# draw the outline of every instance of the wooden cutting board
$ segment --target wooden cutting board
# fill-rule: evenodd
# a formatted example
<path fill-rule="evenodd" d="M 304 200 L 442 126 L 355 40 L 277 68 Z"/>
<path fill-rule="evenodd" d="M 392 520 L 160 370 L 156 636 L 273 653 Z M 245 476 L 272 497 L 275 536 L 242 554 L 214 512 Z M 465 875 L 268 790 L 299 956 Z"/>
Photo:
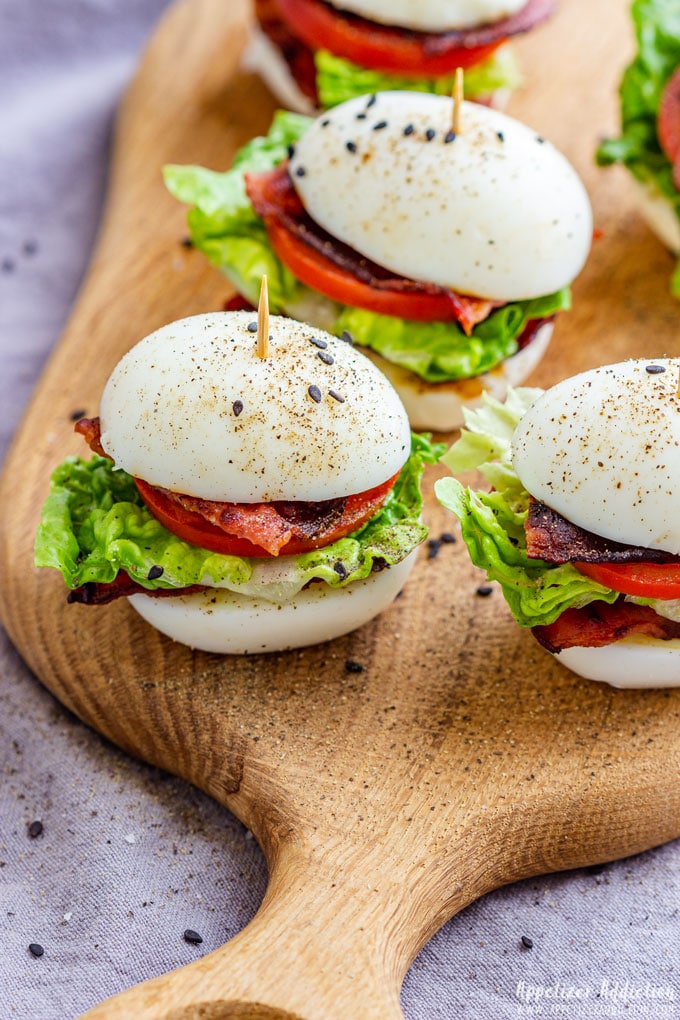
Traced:
<path fill-rule="evenodd" d="M 123 603 L 100 608 L 67 605 L 59 575 L 32 567 L 32 540 L 51 469 L 67 454 L 83 451 L 71 428 L 74 411 L 96 414 L 104 381 L 120 355 L 147 332 L 176 317 L 221 307 L 230 288 L 199 254 L 183 247 L 184 211 L 164 192 L 159 169 L 168 160 L 227 168 L 236 147 L 267 126 L 275 104 L 258 80 L 237 70 L 249 15 L 244 1 L 195 0 L 174 5 L 158 28 L 120 112 L 108 205 L 98 246 L 74 313 L 40 383 L 8 459 L 1 487 L 0 609 L 11 638 L 44 684 L 81 718 L 130 753 L 185 777 L 234 811 L 252 830 L 264 848 L 270 871 L 269 889 L 257 917 L 227 946 L 180 970 L 129 991 L 86 1014 L 89 1018 L 176 1020 L 239 1018 L 397 1020 L 401 979 L 418 950 L 446 919 L 484 892 L 525 876 L 599 862 L 642 850 L 680 834 L 680 691 L 619 691 L 579 679 L 562 668 L 510 620 L 498 590 L 485 599 L 460 541 L 429 559 L 425 548 L 405 592 L 382 618 L 336 642 L 291 653 L 241 658 L 196 653 L 160 637 Z M 672 261 L 638 219 L 625 173 L 595 170 L 590 159 L 599 134 L 616 129 L 615 87 L 632 48 L 624 0 L 590 0 L 587 20 L 577 0 L 562 0 L 560 14 L 519 46 L 529 88 L 513 101 L 512 111 L 560 145 L 584 175 L 602 234 L 574 291 L 574 312 L 561 316 L 549 355 L 534 380 L 547 384 L 580 369 L 632 355 L 680 355 L 680 308 L 667 293 Z M 434 537 L 456 525 L 431 496 L 435 470 L 427 474 L 427 515 Z"/>

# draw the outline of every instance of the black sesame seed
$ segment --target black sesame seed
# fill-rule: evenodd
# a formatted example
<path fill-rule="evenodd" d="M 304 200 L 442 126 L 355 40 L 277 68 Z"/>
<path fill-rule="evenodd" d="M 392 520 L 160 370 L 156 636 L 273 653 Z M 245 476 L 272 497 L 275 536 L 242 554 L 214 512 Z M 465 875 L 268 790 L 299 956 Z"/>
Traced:
<path fill-rule="evenodd" d="M 345 670 L 349 673 L 357 674 L 363 672 L 365 668 L 362 664 L 355 660 L 349 659 L 345 663 Z"/>
<path fill-rule="evenodd" d="M 257 321 L 253 321 L 253 322 L 248 323 L 247 328 L 248 331 L 252 333 L 256 333 L 258 330 L 258 325 Z"/>
<path fill-rule="evenodd" d="M 453 130 L 449 130 L 444 137 L 444 144 L 448 144 L 456 140 L 457 134 Z"/>
<path fill-rule="evenodd" d="M 78 409 L 71 412 L 70 417 L 71 421 L 77 421 L 84 417 L 86 413 L 85 410 Z"/>
<path fill-rule="evenodd" d="M 372 94 L 369 98 L 366 105 L 366 109 L 370 108 L 375 104 L 377 100 L 377 96 L 376 94 Z"/>
<path fill-rule="evenodd" d="M 434 559 L 437 555 L 441 547 L 441 540 L 434 538 L 427 540 L 428 554 L 427 559 Z"/>
<path fill-rule="evenodd" d="M 504 133 L 501 131 L 497 131 L 497 136 L 500 142 L 504 142 L 504 137 L 505 139 Z"/>
<path fill-rule="evenodd" d="M 480 585 L 476 590 L 476 594 L 480 597 L 485 598 L 491 595 L 493 591 L 492 587 L 488 585 Z"/>
<path fill-rule="evenodd" d="M 332 388 L 329 392 L 329 396 L 335 400 L 340 403 L 345 403 L 345 398 L 334 390 Z"/>
<path fill-rule="evenodd" d="M 310 337 L 310 342 L 318 348 L 325 350 L 328 346 L 328 342 L 322 339 L 323 338 Z"/>
<path fill-rule="evenodd" d="M 302 166 L 298 166 L 295 171 L 296 176 L 300 177 L 304 177 L 306 174 L 306 169 Z"/>
<path fill-rule="evenodd" d="M 359 120 L 363 120 L 367 119 L 367 114 L 363 112 L 357 113 L 355 119 Z"/>
<path fill-rule="evenodd" d="M 347 141 L 345 144 L 346 149 L 351 153 L 356 153 L 357 149 L 356 143 L 352 141 Z"/>
<path fill-rule="evenodd" d="M 28 834 L 30 838 L 34 839 L 41 835 L 43 831 L 43 823 L 39 820 L 35 820 L 29 824 L 28 829 Z"/>
<path fill-rule="evenodd" d="M 293 144 L 289 144 L 287 148 L 288 159 L 292 159 L 294 157 L 295 153 L 295 145 Z"/>
<path fill-rule="evenodd" d="M 322 397 L 320 389 L 315 385 L 310 385 L 308 389 L 308 393 L 312 400 L 317 403 L 321 402 Z"/>
<path fill-rule="evenodd" d="M 434 139 L 436 135 L 436 130 L 432 128 L 428 128 L 425 133 L 425 137 L 428 142 Z"/>
<path fill-rule="evenodd" d="M 347 330 L 343 330 L 343 331 L 340 337 L 341 340 L 351 345 L 355 343 L 352 334 Z"/>
<path fill-rule="evenodd" d="M 44 953 L 44 947 L 37 943 L 31 943 L 28 947 L 29 952 L 36 958 L 42 957 Z"/>
<path fill-rule="evenodd" d="M 190 929 L 186 929 L 183 934 L 184 940 L 189 943 L 195 945 L 201 944 L 203 940 L 202 936 L 194 930 Z"/>
<path fill-rule="evenodd" d="M 521 937 L 521 945 L 527 949 L 531 949 L 533 946 L 533 940 L 529 936 L 523 935 Z"/>
<path fill-rule="evenodd" d="M 376 131 L 381 130 L 387 127 L 388 123 L 386 120 L 382 120 L 373 125 L 372 131 Z"/>
<path fill-rule="evenodd" d="M 645 366 L 646 372 L 650 374 L 657 374 L 664 373 L 666 370 L 664 366 L 653 364 Z"/>
<path fill-rule="evenodd" d="M 541 136 L 536 135 L 536 140 L 539 144 L 543 144 L 545 143 L 545 139 Z"/>
<path fill-rule="evenodd" d="M 232 405 L 232 410 L 236 418 L 242 413 L 244 406 L 242 400 L 235 400 Z"/>
<path fill-rule="evenodd" d="M 347 571 L 343 563 L 338 561 L 332 566 L 335 572 L 341 580 L 345 580 L 347 576 Z"/>
<path fill-rule="evenodd" d="M 408 124 L 403 130 L 403 135 L 408 136 L 412 135 L 414 133 L 415 129 L 414 125 L 412 124 Z"/>
<path fill-rule="evenodd" d="M 334 364 L 334 359 L 332 355 L 324 351 L 318 351 L 317 355 L 326 365 L 330 365 Z"/>
<path fill-rule="evenodd" d="M 180 242 L 181 246 L 186 249 L 192 249 L 194 246 L 193 240 L 189 237 L 183 237 Z"/>
<path fill-rule="evenodd" d="M 153 565 L 149 570 L 147 575 L 147 579 L 152 581 L 157 579 L 161 577 L 164 573 L 164 568 L 160 565 Z"/>
<path fill-rule="evenodd" d="M 327 127 L 330 123 L 330 119 L 328 118 L 323 119 L 325 120 L 320 121 L 320 126 L 323 128 Z"/>
<path fill-rule="evenodd" d="M 455 535 L 450 532 L 443 532 L 440 536 L 440 541 L 445 544 L 454 544 L 457 540 Z"/>

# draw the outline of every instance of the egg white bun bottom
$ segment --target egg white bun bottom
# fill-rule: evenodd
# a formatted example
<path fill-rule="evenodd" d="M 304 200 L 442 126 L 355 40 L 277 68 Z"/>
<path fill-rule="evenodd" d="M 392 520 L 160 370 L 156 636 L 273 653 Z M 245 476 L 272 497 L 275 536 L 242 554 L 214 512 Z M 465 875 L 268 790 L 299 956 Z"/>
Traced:
<path fill-rule="evenodd" d="M 618 688 L 642 689 L 680 686 L 680 639 L 663 640 L 640 636 L 634 636 L 600 647 L 575 646 L 555 654 L 556 660 L 573 672 L 587 679 L 605 683 Z"/>
<path fill-rule="evenodd" d="M 671 202 L 651 183 L 644 184 L 635 180 L 640 212 L 650 228 L 667 248 L 676 254 L 680 254 L 680 221 Z"/>
<path fill-rule="evenodd" d="M 220 654 L 255 654 L 293 649 L 331 640 L 356 629 L 386 609 L 403 587 L 416 561 L 416 549 L 401 562 L 341 588 L 333 588 L 322 582 L 315 582 L 297 594 L 290 602 L 279 604 L 256 598 L 243 596 L 229 590 L 214 588 L 184 596 L 155 597 L 137 593 L 129 598 L 130 605 L 149 623 L 165 635 L 192 648 Z"/>
<path fill-rule="evenodd" d="M 506 397 L 508 387 L 520 386 L 538 365 L 546 351 L 553 333 L 554 325 L 552 321 L 543 324 L 529 343 L 515 354 L 498 365 L 488 373 L 473 378 L 441 383 L 428 383 L 415 374 L 386 360 L 368 348 L 360 348 L 384 373 L 397 391 L 406 409 L 412 428 L 446 432 L 459 428 L 464 424 L 464 408 L 470 409 L 479 405 L 484 391 L 501 401 Z"/>
<path fill-rule="evenodd" d="M 320 112 L 309 97 L 301 91 L 280 51 L 256 24 L 251 27 L 251 36 L 242 56 L 241 68 L 244 72 L 258 74 L 272 94 L 285 108 L 294 112 L 309 115 L 314 115 Z M 501 111 L 506 109 L 512 92 L 510 88 L 499 88 L 474 99 Z"/>

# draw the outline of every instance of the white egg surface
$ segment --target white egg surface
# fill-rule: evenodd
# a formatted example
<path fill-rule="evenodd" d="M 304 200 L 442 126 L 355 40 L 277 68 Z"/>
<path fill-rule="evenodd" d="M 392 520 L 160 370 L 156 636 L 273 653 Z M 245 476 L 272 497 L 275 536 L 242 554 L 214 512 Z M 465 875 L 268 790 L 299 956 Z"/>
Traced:
<path fill-rule="evenodd" d="M 226 312 L 193 316 L 165 326 L 143 339 L 121 359 L 106 384 L 100 405 L 101 444 L 117 466 L 151 484 L 205 499 L 236 502 L 284 500 L 325 500 L 362 492 L 385 482 L 400 470 L 411 452 L 408 417 L 393 387 L 372 363 L 348 343 L 294 320 L 271 315 L 269 354 L 265 359 L 257 355 L 256 314 L 247 312 Z"/>
<path fill-rule="evenodd" d="M 323 583 L 313 584 L 298 593 L 291 601 L 280 604 L 241 595 L 232 591 L 213 589 L 189 595 L 157 598 L 141 594 L 132 596 L 129 601 L 145 620 L 170 637 L 193 648 L 224 654 L 251 654 L 297 648 L 330 640 L 355 629 L 383 611 L 395 598 L 406 581 L 416 561 L 416 551 L 398 564 L 341 588 L 332 588 Z"/>
<path fill-rule="evenodd" d="M 561 382 L 541 395 L 521 420 L 512 439 L 513 467 L 527 491 L 576 525 L 613 541 L 680 554 L 680 514 L 677 507 L 680 494 L 680 398 L 678 394 L 680 359 L 647 359 L 632 360 L 591 370 Z"/>
<path fill-rule="evenodd" d="M 624 639 L 605 646 L 592 648 L 580 646 L 565 649 L 555 656 L 557 661 L 584 678 L 606 683 L 618 688 L 642 689 L 680 686 L 680 640 L 657 640 L 643 636 L 636 636 Z"/>
<path fill-rule="evenodd" d="M 430 282 L 463 293 L 505 302 L 547 295 L 571 283 L 586 261 L 592 238 L 592 212 L 582 181 L 565 157 L 532 129 L 499 112 L 475 103 L 462 102 L 459 134 L 452 134 L 453 101 L 448 97 L 397 91 L 352 99 L 321 115 L 298 142 L 290 164 L 291 178 L 309 215 L 331 234 L 371 260 L 407 278 Z"/>
<path fill-rule="evenodd" d="M 329 0 L 334 7 L 357 14 L 367 19 L 380 23 L 429 32 L 443 32 L 447 30 L 474 27 L 497 21 L 517 12 L 526 6 L 527 0 Z"/>

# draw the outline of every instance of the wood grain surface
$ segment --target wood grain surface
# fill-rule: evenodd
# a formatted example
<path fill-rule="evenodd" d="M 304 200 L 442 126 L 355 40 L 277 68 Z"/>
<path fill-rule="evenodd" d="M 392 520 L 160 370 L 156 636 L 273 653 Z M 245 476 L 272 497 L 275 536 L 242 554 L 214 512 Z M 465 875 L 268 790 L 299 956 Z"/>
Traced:
<path fill-rule="evenodd" d="M 221 307 L 230 287 L 197 253 L 183 248 L 184 212 L 163 189 L 159 168 L 171 160 L 227 168 L 237 145 L 267 128 L 275 103 L 258 79 L 238 71 L 249 16 L 245 0 L 180 0 L 160 24 L 120 113 L 107 208 L 96 253 L 67 329 L 44 374 L 7 461 L 0 496 L 7 511 L 0 524 L 0 610 L 8 632 L 31 668 L 51 691 L 79 716 L 125 750 L 190 780 L 236 813 L 253 830 L 267 857 L 271 880 L 263 905 L 252 923 L 226 946 L 183 969 L 146 983 L 88 1012 L 87 1017 L 137 1020 L 398 1018 L 400 981 L 421 946 L 447 918 L 484 892 L 524 876 L 599 862 L 645 849 L 680 834 L 680 691 L 619 691 L 579 679 L 562 668 L 513 623 L 497 589 L 486 599 L 475 594 L 481 580 L 459 541 L 429 560 L 425 549 L 403 594 L 384 616 L 343 639 L 301 651 L 246 658 L 212 656 L 175 645 L 151 629 L 124 603 L 98 608 L 67 605 L 60 576 L 32 568 L 32 540 L 51 469 L 67 454 L 83 452 L 70 420 L 75 410 L 96 414 L 103 384 L 120 355 L 147 332 L 177 317 Z M 545 385 L 587 367 L 633 355 L 680 355 L 680 310 L 667 291 L 672 261 L 639 219 L 625 172 L 595 170 L 591 157 L 599 135 L 616 130 L 616 82 L 633 48 L 624 0 L 590 0 L 587 20 L 579 0 L 562 0 L 557 17 L 518 45 L 527 86 L 510 109 L 560 146 L 583 174 L 592 198 L 600 238 L 574 290 L 574 311 L 560 317 L 548 356 L 533 381 Z M 455 524 L 432 496 L 434 469 L 428 473 L 426 517 L 435 537 Z M 363 664 L 363 672 L 348 672 L 348 658 Z"/>

